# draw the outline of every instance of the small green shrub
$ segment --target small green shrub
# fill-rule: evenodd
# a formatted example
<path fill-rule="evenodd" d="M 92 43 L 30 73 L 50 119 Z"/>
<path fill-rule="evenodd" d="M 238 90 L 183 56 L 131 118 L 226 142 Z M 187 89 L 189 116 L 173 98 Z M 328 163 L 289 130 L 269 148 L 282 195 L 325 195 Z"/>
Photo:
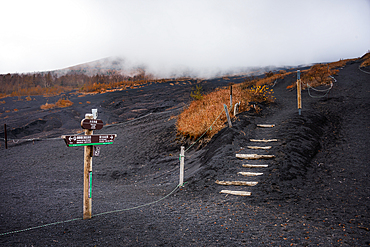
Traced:
<path fill-rule="evenodd" d="M 196 86 L 195 90 L 193 87 L 192 90 L 193 90 L 190 95 L 193 99 L 198 100 L 202 100 L 203 98 L 202 92 L 203 90 L 201 85 L 196 85 Z"/>

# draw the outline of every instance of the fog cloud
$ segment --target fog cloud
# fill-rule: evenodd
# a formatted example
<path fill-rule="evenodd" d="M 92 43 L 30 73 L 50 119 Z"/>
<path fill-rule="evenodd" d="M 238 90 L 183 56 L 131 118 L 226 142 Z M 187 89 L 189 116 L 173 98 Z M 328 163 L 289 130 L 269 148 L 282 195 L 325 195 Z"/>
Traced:
<path fill-rule="evenodd" d="M 254 66 L 293 66 L 318 62 L 336 61 L 342 58 L 359 57 L 370 49 L 370 2 L 366 0 L 352 1 L 348 0 L 278 1 L 271 0 L 257 1 L 245 1 L 190 0 L 182 1 L 106 0 L 102 1 L 74 0 L 52 1 L 43 0 L 27 1 L 15 1 L 2 2 L 0 53 L 0 73 L 5 73 L 42 71 L 58 69 L 111 56 L 119 56 L 132 65 L 145 65 L 149 71 L 160 76 L 166 76 L 175 72 L 181 74 L 184 70 L 208 76 L 218 72 Z"/>

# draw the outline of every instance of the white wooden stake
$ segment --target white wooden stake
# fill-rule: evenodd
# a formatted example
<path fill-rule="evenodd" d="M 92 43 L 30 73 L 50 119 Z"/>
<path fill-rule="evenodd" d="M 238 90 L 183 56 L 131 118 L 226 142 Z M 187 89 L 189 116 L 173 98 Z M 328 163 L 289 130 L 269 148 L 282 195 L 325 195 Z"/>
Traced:
<path fill-rule="evenodd" d="M 185 147 L 183 146 L 181 146 L 180 159 L 180 174 L 179 183 L 180 187 L 182 187 L 184 183 L 184 156 L 185 158 L 184 153 Z"/>
<path fill-rule="evenodd" d="M 238 114 L 240 105 L 240 102 L 239 102 L 235 104 L 234 109 L 234 116 L 236 116 Z"/>

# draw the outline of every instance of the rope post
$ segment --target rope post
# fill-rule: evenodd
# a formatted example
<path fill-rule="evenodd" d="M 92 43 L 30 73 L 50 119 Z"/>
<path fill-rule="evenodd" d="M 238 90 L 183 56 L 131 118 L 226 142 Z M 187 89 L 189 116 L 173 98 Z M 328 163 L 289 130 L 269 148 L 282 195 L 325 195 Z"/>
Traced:
<path fill-rule="evenodd" d="M 301 83 L 300 74 L 300 70 L 297 70 L 297 97 L 298 107 L 299 115 L 301 115 L 302 102 L 301 101 Z"/>
<path fill-rule="evenodd" d="M 228 110 L 226 104 L 224 104 L 224 110 L 225 110 L 228 122 L 230 129 L 232 126 L 232 125 Z"/>
<path fill-rule="evenodd" d="M 4 124 L 4 135 L 5 149 L 7 149 L 7 135 L 6 124 Z"/>
<path fill-rule="evenodd" d="M 83 201 L 83 219 L 90 219 L 92 214 L 92 162 L 93 150 L 93 146 L 84 146 L 84 180 Z M 85 135 L 91 135 L 93 134 L 93 130 L 85 129 Z M 85 114 L 85 118 L 88 119 L 93 119 L 93 114 Z"/>
<path fill-rule="evenodd" d="M 185 155 L 184 157 L 185 147 L 183 146 L 181 146 L 180 157 L 180 172 L 179 183 L 179 187 L 182 187 L 184 183 L 184 159 Z"/>

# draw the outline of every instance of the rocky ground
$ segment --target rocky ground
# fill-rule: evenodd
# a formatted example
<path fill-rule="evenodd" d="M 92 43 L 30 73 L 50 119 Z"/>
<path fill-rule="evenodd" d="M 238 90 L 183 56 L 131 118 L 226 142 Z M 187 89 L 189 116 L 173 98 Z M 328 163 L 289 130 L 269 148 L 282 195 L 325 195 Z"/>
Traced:
<path fill-rule="evenodd" d="M 0 182 L 0 245 L 5 246 L 260 246 L 365 246 L 370 244 L 369 189 L 369 129 L 370 75 L 359 70 L 360 61 L 355 61 L 340 69 L 332 90 L 324 98 L 322 92 L 302 91 L 303 110 L 300 116 L 296 107 L 296 91 L 285 88 L 297 79 L 292 74 L 274 85 L 276 103 L 262 107 L 261 115 L 250 112 L 241 113 L 234 119 L 232 128 L 225 127 L 206 145 L 194 145 L 185 154 L 185 185 L 179 189 L 179 152 L 182 145 L 188 149 L 191 145 L 180 141 L 176 134 L 176 117 L 190 100 L 189 95 L 197 81 L 168 82 L 147 85 L 139 88 L 81 97 L 77 94 L 66 94 L 75 105 L 68 108 L 43 111 L 38 108 L 48 100 L 53 104 L 58 98 L 33 97 L 32 101 L 6 98 L 1 106 L 1 121 L 8 124 L 9 138 L 14 139 L 6 150 L 1 145 Z M 79 121 L 93 108 L 99 108 L 99 118 L 110 125 L 94 133 L 113 133 L 118 135 L 113 145 L 102 146 L 100 157 L 93 157 L 93 218 L 82 221 L 83 147 L 68 148 L 59 135 L 79 132 Z M 243 76 L 228 79 L 217 79 L 200 82 L 205 91 L 243 81 Z M 269 150 L 250 151 L 246 146 L 255 145 L 250 139 L 277 138 L 277 142 L 266 144 L 273 147 Z M 236 158 L 236 154 L 254 153 L 275 155 L 276 159 L 247 161 Z M 215 180 L 234 181 L 258 181 L 255 187 L 217 185 Z M 249 191 L 253 195 L 244 197 L 218 193 L 224 189 Z M 264 173 L 256 177 L 245 177 L 237 173 L 250 171 Z M 247 164 L 268 164 L 268 168 L 246 168 L 241 166 Z M 275 128 L 258 128 L 261 123 L 275 124 Z M 41 138 L 33 142 L 23 139 Z"/>

